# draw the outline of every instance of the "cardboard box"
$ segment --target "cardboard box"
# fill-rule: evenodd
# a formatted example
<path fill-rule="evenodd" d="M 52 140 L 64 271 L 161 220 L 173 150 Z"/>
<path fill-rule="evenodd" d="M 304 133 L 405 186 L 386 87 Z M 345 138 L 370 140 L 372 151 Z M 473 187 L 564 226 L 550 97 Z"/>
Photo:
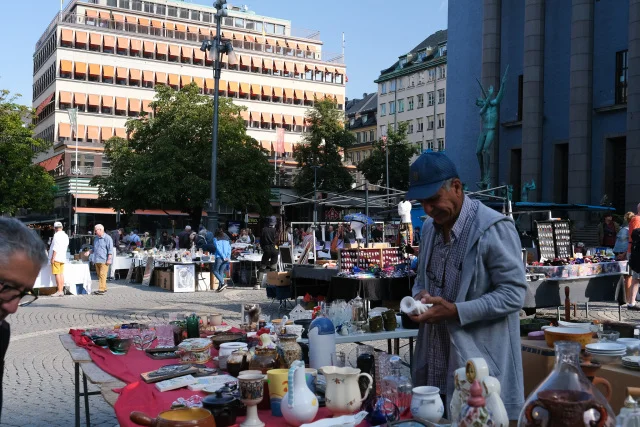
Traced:
<path fill-rule="evenodd" d="M 158 271 L 158 286 L 164 289 L 169 291 L 173 291 L 173 272 L 171 271 Z"/>
<path fill-rule="evenodd" d="M 267 272 L 267 284 L 277 286 L 291 286 L 291 274 L 290 270 L 285 272 Z"/>

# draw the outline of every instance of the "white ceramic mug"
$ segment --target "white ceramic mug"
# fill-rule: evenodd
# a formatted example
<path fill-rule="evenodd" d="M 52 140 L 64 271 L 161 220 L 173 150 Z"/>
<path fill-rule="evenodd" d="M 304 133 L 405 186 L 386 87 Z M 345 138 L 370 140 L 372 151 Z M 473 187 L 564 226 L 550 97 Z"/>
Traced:
<path fill-rule="evenodd" d="M 414 387 L 412 391 L 411 413 L 414 417 L 423 419 L 437 424 L 442 418 L 444 411 L 444 405 L 440 396 L 440 388 L 429 386 Z"/>

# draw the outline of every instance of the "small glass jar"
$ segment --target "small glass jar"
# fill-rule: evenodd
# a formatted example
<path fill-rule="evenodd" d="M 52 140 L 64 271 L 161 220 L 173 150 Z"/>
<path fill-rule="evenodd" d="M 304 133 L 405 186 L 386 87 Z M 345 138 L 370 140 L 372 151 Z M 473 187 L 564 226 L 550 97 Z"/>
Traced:
<path fill-rule="evenodd" d="M 260 370 L 264 374 L 266 374 L 268 370 L 275 369 L 279 367 L 280 360 L 279 359 L 277 349 L 255 347 L 255 354 L 251 360 L 249 364 L 249 370 Z"/>

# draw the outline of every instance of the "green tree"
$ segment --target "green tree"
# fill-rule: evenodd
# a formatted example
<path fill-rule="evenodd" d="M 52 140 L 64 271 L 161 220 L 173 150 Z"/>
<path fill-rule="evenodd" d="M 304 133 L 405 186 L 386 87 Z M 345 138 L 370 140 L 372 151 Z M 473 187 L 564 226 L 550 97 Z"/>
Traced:
<path fill-rule="evenodd" d="M 11 95 L 9 91 L 3 89 L 0 93 L 0 213 L 15 215 L 18 209 L 29 209 L 40 212 L 49 212 L 53 209 L 54 187 L 54 180 L 43 167 L 33 163 L 36 153 L 48 149 L 51 145 L 44 141 L 33 137 L 33 125 L 25 124 L 24 120 L 31 120 L 32 110 L 15 102 L 17 97 Z"/>
<path fill-rule="evenodd" d="M 389 129 L 386 144 L 379 140 L 374 142 L 371 156 L 365 159 L 358 164 L 358 170 L 363 173 L 368 182 L 373 184 L 386 186 L 386 147 L 389 151 L 388 165 L 389 163 L 389 184 L 391 188 L 402 190 L 407 190 L 409 185 L 409 176 L 410 162 L 412 157 L 419 152 L 419 148 L 409 143 L 407 137 L 407 122 L 401 122 L 398 126 L 397 130 Z"/>
<path fill-rule="evenodd" d="M 128 140 L 115 137 L 105 143 L 105 154 L 110 159 L 112 171 L 110 176 L 93 178 L 92 185 L 98 185 L 100 197 L 116 208 L 131 212 L 137 209 L 177 209 L 189 214 L 194 224 L 199 224 L 204 203 L 210 195 L 211 136 L 213 108 L 212 98 L 200 94 L 197 84 L 193 83 L 177 91 L 163 85 L 156 86 L 156 99 L 150 104 L 154 111 L 153 117 L 147 115 L 127 121 Z M 270 212 L 270 185 L 273 173 L 263 150 L 255 140 L 247 135 L 244 122 L 239 114 L 242 108 L 233 104 L 229 99 L 221 98 L 219 108 L 218 159 L 217 191 L 218 203 L 240 210 L 250 210 L 265 213 Z"/>
<path fill-rule="evenodd" d="M 314 170 L 312 166 L 316 165 L 321 167 L 317 171 L 317 189 L 329 191 L 344 191 L 350 188 L 353 179 L 347 168 L 343 165 L 341 152 L 351 146 L 354 141 L 354 136 L 344 128 L 344 112 L 338 109 L 335 102 L 328 100 L 316 102 L 314 107 L 307 112 L 306 118 L 310 125 L 310 130 L 304 135 L 303 144 L 299 144 L 294 150 L 294 158 L 298 163 L 299 171 L 294 180 L 294 187 L 299 194 L 306 194 L 314 190 Z"/>

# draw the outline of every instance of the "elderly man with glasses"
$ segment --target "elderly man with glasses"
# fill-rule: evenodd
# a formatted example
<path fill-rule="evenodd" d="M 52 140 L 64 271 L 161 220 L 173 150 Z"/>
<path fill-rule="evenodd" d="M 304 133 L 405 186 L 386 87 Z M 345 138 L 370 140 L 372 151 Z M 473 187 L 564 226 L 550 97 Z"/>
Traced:
<path fill-rule="evenodd" d="M 8 315 L 16 312 L 19 307 L 29 305 L 37 299 L 31 292 L 40 270 L 48 261 L 46 249 L 43 242 L 30 230 L 17 220 L 9 218 L 0 218 L 0 420 L 1 422 L 2 399 L 2 378 L 4 370 L 4 358 L 10 341 L 10 326 L 5 320 Z"/>
<path fill-rule="evenodd" d="M 521 255 L 521 245 L 512 220 L 465 195 L 455 166 L 445 154 L 438 152 L 424 152 L 410 167 L 410 187 L 406 198 L 419 201 L 428 217 L 421 228 L 418 274 L 413 290 L 414 298 L 432 306 L 425 312 L 411 318 L 420 324 L 413 369 L 414 385 L 436 386 L 449 403 L 454 390 L 453 373 L 471 358 L 483 358 L 487 362 L 490 375 L 498 378 L 502 386 L 501 395 L 510 420 L 517 419 L 524 402 L 523 378 L 519 322 L 519 312 L 523 305 L 527 286 Z"/>

